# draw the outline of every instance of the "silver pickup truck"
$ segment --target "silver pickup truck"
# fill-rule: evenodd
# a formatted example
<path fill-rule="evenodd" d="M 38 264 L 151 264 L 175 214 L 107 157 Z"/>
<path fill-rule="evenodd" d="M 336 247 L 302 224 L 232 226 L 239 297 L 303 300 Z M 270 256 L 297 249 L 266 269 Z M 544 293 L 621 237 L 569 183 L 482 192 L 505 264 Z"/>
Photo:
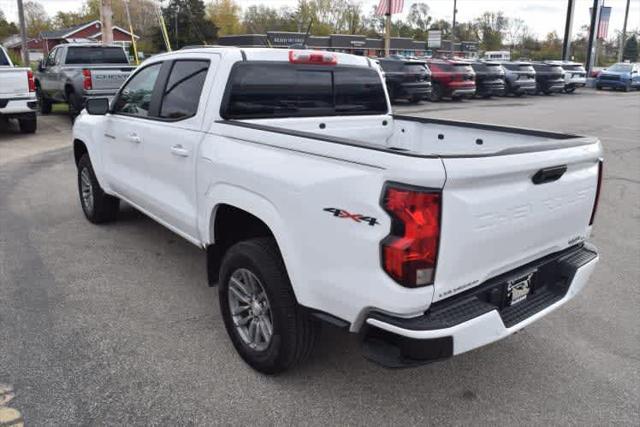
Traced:
<path fill-rule="evenodd" d="M 135 67 L 130 65 L 127 54 L 121 46 L 107 46 L 99 44 L 77 43 L 57 45 L 39 65 L 35 82 L 42 113 L 47 115 L 50 111 L 53 103 L 68 103 L 70 116 L 74 119 L 82 109 L 87 99 L 95 97 L 109 97 L 113 96 Z"/>

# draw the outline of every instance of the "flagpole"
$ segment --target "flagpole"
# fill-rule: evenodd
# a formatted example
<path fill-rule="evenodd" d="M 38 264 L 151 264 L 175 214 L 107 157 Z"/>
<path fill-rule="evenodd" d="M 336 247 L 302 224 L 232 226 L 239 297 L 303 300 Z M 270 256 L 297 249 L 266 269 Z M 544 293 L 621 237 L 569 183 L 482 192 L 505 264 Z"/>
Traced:
<path fill-rule="evenodd" d="M 386 20 L 385 31 L 385 56 L 389 56 L 390 52 L 390 47 L 391 25 L 391 0 L 387 0 Z"/>

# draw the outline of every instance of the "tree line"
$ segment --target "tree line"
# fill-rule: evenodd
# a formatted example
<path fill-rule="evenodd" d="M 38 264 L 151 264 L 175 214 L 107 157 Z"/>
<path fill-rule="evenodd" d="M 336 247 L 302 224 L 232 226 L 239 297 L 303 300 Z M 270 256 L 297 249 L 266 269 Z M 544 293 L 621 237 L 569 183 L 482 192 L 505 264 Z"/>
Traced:
<path fill-rule="evenodd" d="M 298 0 L 296 6 L 277 8 L 269 6 L 265 2 L 247 7 L 243 10 L 235 0 L 170 0 L 161 2 L 161 10 L 173 48 L 196 44 L 213 44 L 220 36 L 247 33 L 262 34 L 268 31 L 305 32 L 311 23 L 311 33 L 315 35 L 344 34 L 361 34 L 370 37 L 383 37 L 385 19 L 374 15 L 375 6 L 366 11 L 358 0 Z M 426 40 L 428 31 L 441 30 L 443 39 L 478 42 L 481 50 L 511 50 L 512 56 L 539 59 L 561 58 L 562 40 L 556 32 L 548 33 L 543 39 L 538 39 L 523 19 L 507 17 L 500 11 L 487 11 L 471 21 L 457 23 L 454 30 L 450 22 L 433 16 L 427 2 L 412 2 L 404 19 L 393 19 L 391 31 L 392 36 Z M 86 0 L 77 11 L 61 11 L 50 17 L 39 2 L 31 0 L 24 3 L 27 28 L 30 37 L 35 37 L 42 31 L 69 27 L 100 18 L 100 0 Z M 141 37 L 139 50 L 151 53 L 164 50 L 164 44 L 158 24 L 158 2 L 151 0 L 129 0 L 134 32 Z M 574 39 L 573 48 L 576 60 L 584 60 L 588 28 L 583 27 Z M 114 24 L 128 28 L 123 0 L 113 0 Z M 629 60 L 637 60 L 637 30 L 630 32 L 625 48 Z M 17 32 L 16 23 L 8 22 L 0 9 L 0 39 Z M 618 48 L 618 35 L 603 43 L 604 58 Z"/>

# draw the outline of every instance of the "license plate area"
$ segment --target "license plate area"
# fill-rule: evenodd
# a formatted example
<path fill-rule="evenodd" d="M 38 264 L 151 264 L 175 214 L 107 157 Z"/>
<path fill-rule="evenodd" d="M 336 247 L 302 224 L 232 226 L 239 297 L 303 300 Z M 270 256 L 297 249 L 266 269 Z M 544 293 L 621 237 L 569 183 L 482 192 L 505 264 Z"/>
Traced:
<path fill-rule="evenodd" d="M 515 279 L 513 279 L 508 281 L 506 287 L 506 305 L 509 306 L 524 302 L 531 293 L 532 289 L 533 279 L 537 271 L 532 271 Z"/>

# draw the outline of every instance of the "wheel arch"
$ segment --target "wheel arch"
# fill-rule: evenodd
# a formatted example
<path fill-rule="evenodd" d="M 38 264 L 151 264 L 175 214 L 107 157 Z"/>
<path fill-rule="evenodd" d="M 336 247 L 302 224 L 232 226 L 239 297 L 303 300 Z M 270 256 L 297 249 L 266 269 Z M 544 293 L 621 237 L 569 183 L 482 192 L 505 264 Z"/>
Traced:
<path fill-rule="evenodd" d="M 88 154 L 89 152 L 87 147 L 85 143 L 81 140 L 77 138 L 75 138 L 73 142 L 73 148 L 74 158 L 76 166 L 78 165 L 80 159 L 84 154 Z"/>
<path fill-rule="evenodd" d="M 274 205 L 264 197 L 243 188 L 227 184 L 220 184 L 207 192 L 207 196 L 215 196 L 215 203 L 213 197 L 207 197 L 209 201 L 205 206 L 204 218 L 208 218 L 205 229 L 201 230 L 207 251 L 207 267 L 209 284 L 213 286 L 217 283 L 220 264 L 227 250 L 235 243 L 242 240 L 257 237 L 271 237 L 275 240 L 292 283 L 294 283 L 291 265 L 293 261 L 290 255 L 289 246 L 280 215 Z"/>

